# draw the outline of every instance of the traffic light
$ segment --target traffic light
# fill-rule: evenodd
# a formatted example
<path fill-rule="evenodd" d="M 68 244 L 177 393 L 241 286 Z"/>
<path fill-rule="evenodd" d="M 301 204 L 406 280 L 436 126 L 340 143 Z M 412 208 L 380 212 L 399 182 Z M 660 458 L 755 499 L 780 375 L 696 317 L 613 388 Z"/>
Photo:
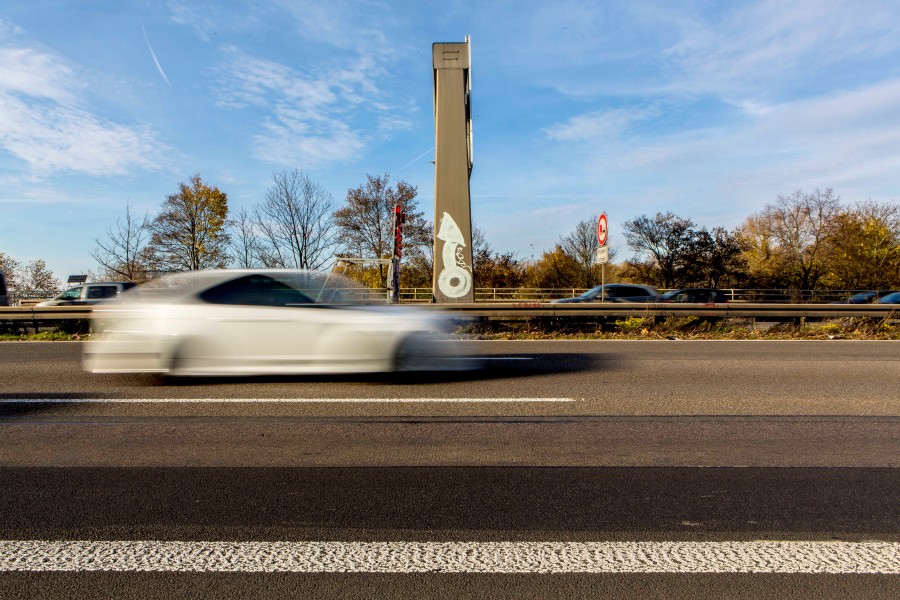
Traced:
<path fill-rule="evenodd" d="M 400 259 L 402 255 L 402 226 L 405 222 L 406 216 L 399 204 L 394 209 L 394 241 L 393 256 Z"/>

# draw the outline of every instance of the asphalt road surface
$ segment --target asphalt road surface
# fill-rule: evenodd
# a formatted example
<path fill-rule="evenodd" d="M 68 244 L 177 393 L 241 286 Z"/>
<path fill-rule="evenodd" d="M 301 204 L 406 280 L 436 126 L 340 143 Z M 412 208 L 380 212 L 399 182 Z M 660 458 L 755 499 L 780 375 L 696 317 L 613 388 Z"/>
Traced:
<path fill-rule="evenodd" d="M 466 361 L 477 357 L 481 370 L 400 376 L 208 379 L 182 381 L 142 375 L 91 375 L 79 370 L 79 343 L 0 343 L 0 598 L 344 597 L 348 598 L 749 597 L 900 597 L 900 345 L 896 342 L 530 341 L 468 343 Z"/>

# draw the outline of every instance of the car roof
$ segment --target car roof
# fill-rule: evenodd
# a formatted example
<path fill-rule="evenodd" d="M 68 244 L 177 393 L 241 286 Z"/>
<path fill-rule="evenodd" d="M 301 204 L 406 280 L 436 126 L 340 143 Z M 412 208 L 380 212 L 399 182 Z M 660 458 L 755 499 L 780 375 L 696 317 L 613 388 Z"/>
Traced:
<path fill-rule="evenodd" d="M 362 287 L 344 276 L 333 272 L 293 269 L 262 269 L 215 269 L 169 273 L 123 292 L 123 299 L 160 300 L 166 301 L 186 298 L 223 283 L 251 275 L 264 275 L 283 282 L 288 281 L 294 286 L 305 278 L 316 285 L 324 288 L 327 282 L 329 288 L 347 289 Z"/>

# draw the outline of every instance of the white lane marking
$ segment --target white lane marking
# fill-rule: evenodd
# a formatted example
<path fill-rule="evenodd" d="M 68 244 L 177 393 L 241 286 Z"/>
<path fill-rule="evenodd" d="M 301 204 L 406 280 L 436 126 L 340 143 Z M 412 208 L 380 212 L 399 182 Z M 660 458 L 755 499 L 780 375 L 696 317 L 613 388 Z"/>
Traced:
<path fill-rule="evenodd" d="M 233 403 L 399 403 L 546 403 L 577 402 L 577 398 L 542 398 L 536 397 L 510 398 L 416 398 L 411 398 L 180 398 L 70 398 L 14 398 L 0 399 L 0 404 L 110 404 L 121 403 L 136 404 L 141 403 L 158 404 Z"/>
<path fill-rule="evenodd" d="M 497 357 L 478 357 L 473 360 L 479 361 L 488 360 L 518 360 L 529 361 L 535 359 L 532 357 L 506 357 L 501 356 Z M 474 359 L 468 358 L 459 358 L 458 360 L 472 360 Z"/>
<path fill-rule="evenodd" d="M 839 573 L 900 574 L 900 544 L 884 542 L 792 541 L 707 542 L 275 542 L 86 541 L 0 541 L 0 571 L 182 571 L 209 572 L 329 572 L 408 573 L 429 572 L 492 573 Z"/>

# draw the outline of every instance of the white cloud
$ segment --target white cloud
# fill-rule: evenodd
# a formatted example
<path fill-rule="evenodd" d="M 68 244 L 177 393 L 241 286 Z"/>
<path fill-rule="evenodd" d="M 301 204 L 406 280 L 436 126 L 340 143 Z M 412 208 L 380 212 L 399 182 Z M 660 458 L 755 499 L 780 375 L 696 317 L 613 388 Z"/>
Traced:
<path fill-rule="evenodd" d="M 900 49 L 900 23 L 896 2 L 867 2 L 830 0 L 787 3 L 779 0 L 767 0 L 762 2 L 732 5 L 736 8 L 723 14 L 681 15 L 674 21 L 681 30 L 681 38 L 665 52 L 675 70 L 670 73 L 669 89 L 691 94 L 713 93 L 724 97 L 737 96 L 739 103 L 746 96 L 779 91 L 783 93 L 820 76 L 823 71 L 861 58 L 868 61 L 886 57 Z"/>
<path fill-rule="evenodd" d="M 385 135 L 410 127 L 407 114 L 416 108 L 407 101 L 405 111 L 386 100 L 377 83 L 385 74 L 376 57 L 369 55 L 351 56 L 332 69 L 321 65 L 317 71 L 302 71 L 274 61 L 249 56 L 235 47 L 229 47 L 225 49 L 227 62 L 217 70 L 219 106 L 240 110 L 256 110 L 262 113 L 261 123 L 262 131 L 253 138 L 253 153 L 257 158 L 285 166 L 300 164 L 307 168 L 354 158 L 364 149 L 368 138 L 378 133 Z M 364 136 L 353 124 L 371 114 L 375 115 L 376 127 Z"/>
<path fill-rule="evenodd" d="M 218 103 L 222 106 L 234 108 L 243 108 L 248 105 L 261 106 L 268 106 L 272 99 L 288 101 L 313 115 L 318 114 L 326 107 L 335 103 L 337 98 L 332 89 L 332 82 L 324 79 L 305 78 L 289 67 L 279 63 L 251 57 L 232 47 L 225 48 L 228 58 L 227 62 L 219 71 L 219 96 Z"/>
<path fill-rule="evenodd" d="M 99 118 L 83 110 L 58 105 L 42 106 L 27 103 L 8 95 L 0 94 L 0 144 L 9 152 L 27 162 L 35 172 L 47 174 L 58 171 L 75 171 L 97 176 L 126 174 L 132 168 L 154 169 L 157 165 L 155 151 L 159 147 L 152 132 L 119 125 Z"/>
<path fill-rule="evenodd" d="M 319 127 L 314 128 L 310 126 L 308 121 L 292 119 L 287 109 L 275 112 L 275 117 L 264 124 L 264 132 L 254 138 L 254 156 L 262 160 L 285 166 L 300 166 L 305 169 L 316 167 L 328 162 L 347 160 L 357 155 L 364 147 L 364 143 L 357 132 L 352 131 L 342 122 L 330 119 L 319 123 Z"/>
<path fill-rule="evenodd" d="M 158 154 L 163 148 L 149 129 L 118 124 L 98 116 L 92 112 L 82 94 L 85 86 L 75 68 L 54 54 L 0 36 L 0 147 L 27 163 L 33 172 L 46 175 L 59 171 L 74 171 L 96 176 L 124 174 L 134 168 L 151 169 L 156 167 Z"/>
<path fill-rule="evenodd" d="M 221 7 L 197 0 L 184 1 L 180 0 L 168 0 L 166 5 L 170 13 L 171 20 L 178 25 L 190 27 L 199 38 L 206 42 L 210 41 L 221 25 L 230 26 L 244 22 L 249 18 L 246 10 L 240 19 L 228 18 L 221 14 Z"/>
<path fill-rule="evenodd" d="M 612 138 L 616 138 L 628 130 L 632 123 L 646 119 L 656 115 L 658 111 L 647 109 L 612 109 L 610 110 L 590 112 L 572 117 L 566 123 L 553 126 L 545 130 L 545 134 L 551 139 L 560 141 L 585 142 L 599 142 Z"/>
<path fill-rule="evenodd" d="M 73 89 L 79 87 L 70 68 L 60 62 L 52 55 L 34 49 L 8 46 L 0 48 L 0 93 L 5 95 L 14 94 L 68 103 L 75 101 Z"/>

